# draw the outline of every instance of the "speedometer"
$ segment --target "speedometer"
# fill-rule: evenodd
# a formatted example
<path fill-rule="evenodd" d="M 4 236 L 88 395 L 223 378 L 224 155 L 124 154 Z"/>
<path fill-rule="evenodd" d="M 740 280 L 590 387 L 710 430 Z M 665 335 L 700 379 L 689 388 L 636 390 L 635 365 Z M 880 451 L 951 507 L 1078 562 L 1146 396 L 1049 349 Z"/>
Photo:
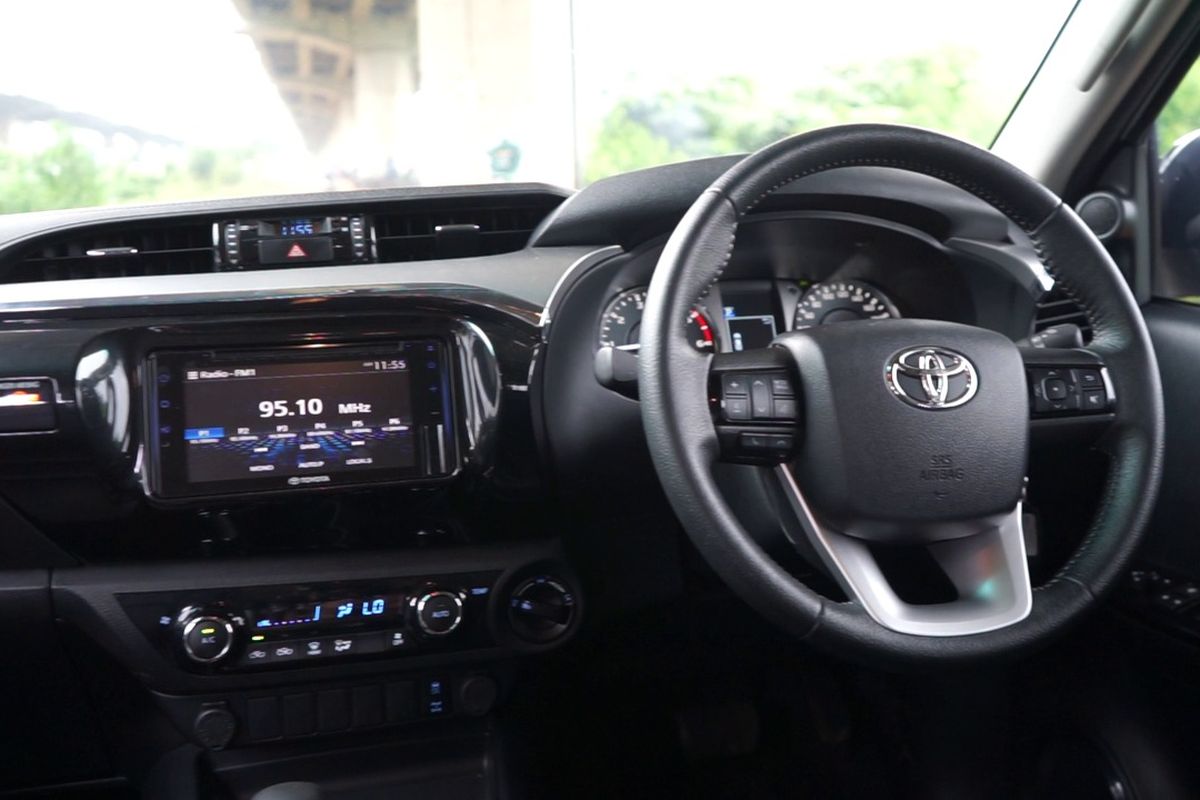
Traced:
<path fill-rule="evenodd" d="M 900 314 L 892 302 L 879 290 L 859 280 L 836 280 L 814 284 L 800 300 L 796 309 L 793 329 L 798 330 L 820 325 L 854 320 L 899 318 Z"/>
<path fill-rule="evenodd" d="M 620 350 L 637 351 L 639 347 L 639 335 L 647 293 L 644 287 L 623 292 L 613 299 L 604 310 L 601 320 L 598 341 L 600 347 L 613 347 Z M 693 308 L 685 321 L 689 337 L 698 350 L 706 351 L 715 349 L 715 333 L 701 309 Z"/>

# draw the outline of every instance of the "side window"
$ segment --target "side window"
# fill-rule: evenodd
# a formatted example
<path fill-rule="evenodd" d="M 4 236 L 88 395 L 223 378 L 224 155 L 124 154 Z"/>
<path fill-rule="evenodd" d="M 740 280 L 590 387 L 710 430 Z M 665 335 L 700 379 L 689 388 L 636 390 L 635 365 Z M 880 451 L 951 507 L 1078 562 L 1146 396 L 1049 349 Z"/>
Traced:
<path fill-rule="evenodd" d="M 1156 268 L 1155 294 L 1189 302 L 1200 303 L 1200 62 L 1196 63 L 1176 89 L 1156 120 L 1156 134 L 1158 145 L 1158 167 L 1160 223 L 1160 261 Z"/>

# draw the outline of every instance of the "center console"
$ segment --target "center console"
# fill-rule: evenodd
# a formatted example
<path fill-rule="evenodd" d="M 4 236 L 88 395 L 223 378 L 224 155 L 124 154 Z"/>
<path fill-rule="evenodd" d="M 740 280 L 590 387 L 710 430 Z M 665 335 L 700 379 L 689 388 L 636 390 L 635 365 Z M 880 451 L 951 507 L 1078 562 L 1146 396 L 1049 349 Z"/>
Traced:
<path fill-rule="evenodd" d="M 102 711 L 115 719 L 145 700 L 188 745 L 259 764 L 257 747 L 279 754 L 316 753 L 392 729 L 388 741 L 400 741 L 422 726 L 478 722 L 507 697 L 519 664 L 567 643 L 583 619 L 584 597 L 551 523 L 528 387 L 540 336 L 532 318 L 435 299 L 391 307 L 386 297 L 346 301 L 327 297 L 311 308 L 271 299 L 216 316 L 182 315 L 78 320 L 53 331 L 59 360 L 31 370 L 12 347 L 0 359 L 0 383 L 21 398 L 20 435 L 1 439 L 0 494 L 72 556 L 52 572 L 51 596 L 60 631 Z"/>

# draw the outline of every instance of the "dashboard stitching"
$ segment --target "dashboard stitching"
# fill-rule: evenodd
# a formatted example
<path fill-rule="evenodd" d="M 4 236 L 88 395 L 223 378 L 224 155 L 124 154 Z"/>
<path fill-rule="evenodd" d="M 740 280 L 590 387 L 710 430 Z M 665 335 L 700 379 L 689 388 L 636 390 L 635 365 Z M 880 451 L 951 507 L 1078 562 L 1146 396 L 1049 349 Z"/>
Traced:
<path fill-rule="evenodd" d="M 777 183 L 763 192 L 748 205 L 745 210 L 739 213 L 739 218 L 747 214 L 765 198 L 783 186 L 801 178 L 833 169 L 851 166 L 877 166 L 894 168 L 928 175 L 940 179 L 965 190 L 984 200 L 1016 222 L 1027 232 L 1034 228 L 1025 216 L 1016 212 L 971 181 L 964 180 L 952 174 L 939 170 L 924 168 L 910 162 L 883 158 L 859 158 L 825 163 L 791 176 Z"/>
<path fill-rule="evenodd" d="M 761 193 L 741 211 L 732 199 L 721 190 L 720 195 L 729 202 L 735 213 L 736 220 L 740 221 L 767 197 L 782 187 L 796 180 L 833 169 L 852 166 L 877 166 L 893 168 L 924 174 L 940 179 L 967 191 L 987 202 L 1010 218 L 1031 236 L 1040 259 L 1050 272 L 1049 265 L 1041 247 L 1033 232 L 1039 226 L 1033 226 L 1025 216 L 1016 212 L 976 184 L 940 170 L 920 168 L 913 163 L 891 159 L 863 158 L 827 162 L 793 175 L 775 184 Z M 730 231 L 730 243 L 726 254 L 714 275 L 697 298 L 697 302 L 712 289 L 730 263 L 736 238 L 737 226 L 736 221 Z M 1069 288 L 1068 294 L 1074 296 Z"/>
<path fill-rule="evenodd" d="M 738 222 L 736 220 L 729 230 L 729 240 L 726 252 L 714 275 L 696 299 L 696 304 L 714 287 L 730 263 L 735 246 L 738 226 Z M 732 201 L 722 194 L 721 196 L 732 208 L 735 214 L 735 220 L 740 218 L 736 208 Z"/>
<path fill-rule="evenodd" d="M 1067 296 L 1080 307 L 1093 330 L 1093 344 L 1098 338 L 1102 342 L 1108 338 L 1108 330 L 1104 315 L 1089 301 L 1079 296 L 1071 282 L 1058 274 L 1052 259 L 1048 254 L 1036 231 L 1029 231 L 1028 235 L 1039 258 L 1046 267 L 1048 272 L 1063 289 Z"/>

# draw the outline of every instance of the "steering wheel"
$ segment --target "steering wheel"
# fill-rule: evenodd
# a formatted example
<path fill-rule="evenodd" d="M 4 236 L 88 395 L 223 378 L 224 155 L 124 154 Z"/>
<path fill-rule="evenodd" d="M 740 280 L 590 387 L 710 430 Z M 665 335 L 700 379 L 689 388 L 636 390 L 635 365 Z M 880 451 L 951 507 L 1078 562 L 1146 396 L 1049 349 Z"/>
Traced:
<path fill-rule="evenodd" d="M 877 664 L 967 660 L 1021 652 L 1043 644 L 1082 616 L 1121 577 L 1144 533 L 1160 481 L 1164 423 L 1160 381 L 1153 348 L 1135 299 L 1104 247 L 1054 193 L 990 152 L 933 132 L 892 125 L 850 125 L 800 134 L 766 147 L 732 167 L 696 200 L 669 238 L 650 284 L 641 331 L 639 386 L 644 427 L 655 466 L 669 501 L 697 548 L 725 582 L 749 604 L 789 632 L 836 654 Z M 729 264 L 739 221 L 771 192 L 804 176 L 848 166 L 877 166 L 922 173 L 962 188 L 1005 214 L 1028 235 L 1047 271 L 1085 311 L 1094 335 L 1086 349 L 1023 349 L 1000 333 L 949 322 L 907 319 L 836 324 L 783 333 L 767 349 L 749 353 L 701 354 L 688 341 L 680 321 Z M 1075 554 L 1046 583 L 1032 588 L 1021 519 L 1032 427 L 1099 430 L 1091 444 L 1108 454 L 1109 468 L 1098 509 Z M 817 555 L 849 599 L 830 600 L 794 577 L 760 547 L 731 509 L 714 473 L 721 460 L 758 464 L 776 493 L 775 514 L 799 547 Z M 882 553 L 923 551 L 952 589 L 932 603 L 903 590 L 903 559 L 885 559 Z M 732 414 L 740 390 L 753 410 Z"/>

